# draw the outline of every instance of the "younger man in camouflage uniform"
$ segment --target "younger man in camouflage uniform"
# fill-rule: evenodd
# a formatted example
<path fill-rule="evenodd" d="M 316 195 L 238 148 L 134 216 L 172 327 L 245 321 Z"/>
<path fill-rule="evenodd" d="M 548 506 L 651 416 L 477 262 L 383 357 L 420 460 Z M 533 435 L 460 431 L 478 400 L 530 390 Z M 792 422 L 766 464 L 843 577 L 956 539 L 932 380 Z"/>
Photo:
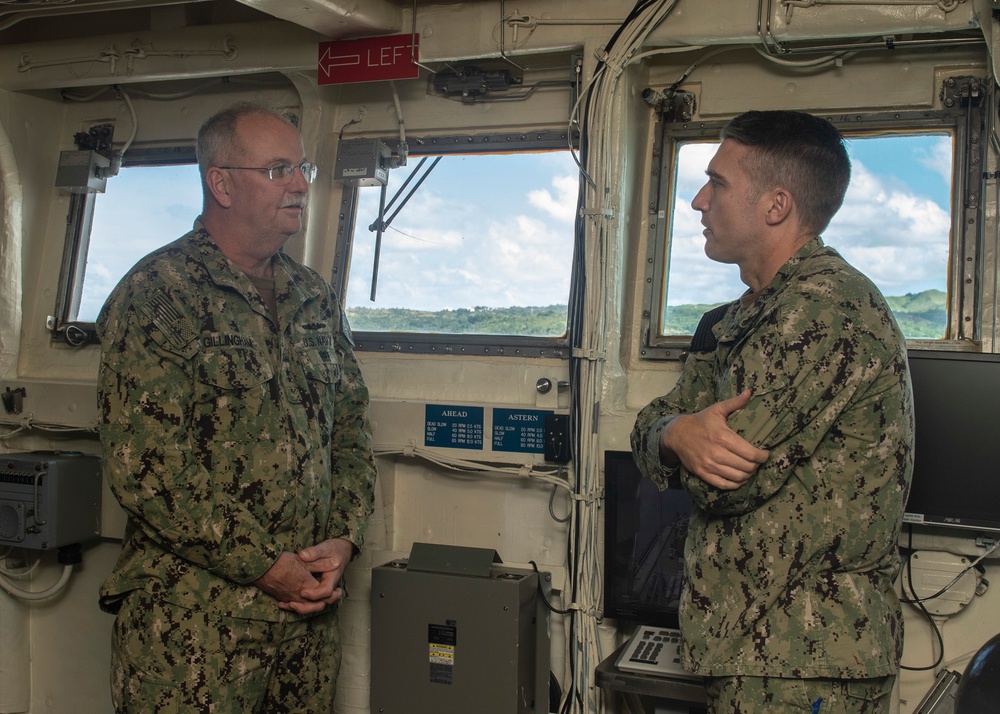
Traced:
<path fill-rule="evenodd" d="M 141 260 L 114 290 L 97 321 L 102 343 L 99 395 L 104 468 L 110 486 L 129 516 L 122 554 L 101 592 L 101 607 L 117 614 L 113 639 L 112 692 L 117 712 L 329 713 L 332 709 L 340 657 L 337 609 L 344 570 L 361 543 L 373 504 L 374 473 L 367 391 L 354 356 L 351 335 L 333 290 L 319 275 L 279 251 L 298 230 L 314 166 L 306 162 L 299 132 L 286 118 L 257 105 L 239 104 L 214 116 L 198 132 L 198 153 L 205 207 L 192 232 Z"/>
<path fill-rule="evenodd" d="M 902 649 L 902 618 L 893 583 L 899 568 L 897 541 L 912 469 L 913 416 L 904 339 L 878 289 L 818 237 L 842 203 L 851 169 L 841 135 L 826 121 L 797 112 L 749 112 L 733 119 L 722 132 L 723 142 L 708 168 L 709 180 L 691 204 L 701 213 L 709 258 L 738 265 L 748 290 L 740 299 L 705 316 L 675 388 L 640 411 L 632 436 L 633 451 L 643 473 L 662 486 L 684 486 L 695 504 L 685 553 L 687 582 L 680 605 L 685 667 L 704 675 L 712 712 L 887 712 Z"/>

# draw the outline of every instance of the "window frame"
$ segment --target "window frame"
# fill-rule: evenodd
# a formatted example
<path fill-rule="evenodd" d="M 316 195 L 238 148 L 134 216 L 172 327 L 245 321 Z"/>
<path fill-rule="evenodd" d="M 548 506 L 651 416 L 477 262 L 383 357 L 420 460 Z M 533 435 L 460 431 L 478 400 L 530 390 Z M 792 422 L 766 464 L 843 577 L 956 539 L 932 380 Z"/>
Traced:
<path fill-rule="evenodd" d="M 981 251 L 982 231 L 981 193 L 986 146 L 984 124 L 989 103 L 961 91 L 965 84 L 945 81 L 945 89 L 954 89 L 953 106 L 932 110 L 854 112 L 850 114 L 822 113 L 849 139 L 853 136 L 899 132 L 932 132 L 949 131 L 954 132 L 950 246 L 947 291 L 948 320 L 946 337 L 939 340 L 907 339 L 908 348 L 960 351 L 981 351 L 984 331 L 992 335 L 995 326 L 982 324 L 984 276 L 997 269 L 986 251 Z M 669 270 L 665 252 L 669 249 L 677 152 L 680 143 L 697 139 L 716 140 L 726 120 L 707 122 L 672 122 L 661 114 L 653 138 L 650 184 L 649 226 L 644 269 L 639 357 L 646 360 L 683 360 L 691 343 L 691 335 L 658 335 Z M 985 83 L 977 78 L 963 78 L 982 87 Z"/>
<path fill-rule="evenodd" d="M 474 335 L 385 331 L 353 331 L 356 352 L 438 355 L 569 359 L 569 313 L 567 319 L 567 333 L 558 337 L 544 337 L 509 335 Z M 416 137 L 407 136 L 408 162 L 426 155 L 500 154 L 577 149 L 578 145 L 574 134 L 572 147 L 566 130 L 535 130 Z M 342 192 L 331 283 L 344 305 L 349 277 L 359 186 L 345 183 Z M 397 155 L 400 145 L 399 137 L 364 137 L 379 138 Z M 568 235 L 574 246 L 572 274 L 578 260 L 574 236 Z M 572 298 L 567 293 L 567 311 Z"/>
<path fill-rule="evenodd" d="M 47 317 L 46 326 L 54 341 L 62 341 L 77 347 L 99 342 L 95 322 L 78 320 L 69 316 L 78 312 L 82 294 L 96 203 L 99 192 L 71 193 L 66 234 L 55 306 L 53 314 Z M 131 147 L 123 157 L 122 168 L 145 166 L 164 167 L 185 164 L 196 164 L 195 146 L 191 144 L 165 147 Z M 114 176 L 108 178 L 109 185 L 114 186 Z"/>

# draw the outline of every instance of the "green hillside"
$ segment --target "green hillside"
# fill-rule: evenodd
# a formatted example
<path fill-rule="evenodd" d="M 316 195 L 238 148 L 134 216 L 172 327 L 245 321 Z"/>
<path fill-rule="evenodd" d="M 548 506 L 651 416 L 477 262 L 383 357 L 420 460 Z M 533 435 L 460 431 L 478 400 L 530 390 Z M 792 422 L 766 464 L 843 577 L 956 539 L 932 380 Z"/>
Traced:
<path fill-rule="evenodd" d="M 567 305 L 550 305 L 542 307 L 519 307 L 501 308 L 479 307 L 431 312 L 398 308 L 352 308 L 347 310 L 352 329 L 356 331 L 499 335 L 518 335 L 548 337 L 564 335 L 567 322 Z M 886 298 L 907 338 L 937 339 L 944 337 L 947 317 L 945 292 L 937 290 L 928 290 L 920 293 Z M 689 335 L 693 333 L 702 314 L 716 305 L 694 304 L 668 307 L 665 333 L 673 335 Z"/>
<path fill-rule="evenodd" d="M 920 293 L 886 298 L 905 336 L 909 338 L 939 339 L 944 337 L 947 323 L 946 293 L 938 290 L 928 290 Z"/>
<path fill-rule="evenodd" d="M 347 312 L 352 330 L 384 332 L 391 331 L 425 333 L 544 336 L 559 336 L 565 334 L 567 321 L 567 305 L 551 305 L 542 307 L 518 307 L 502 308 L 480 307 L 432 312 L 397 308 L 349 308 Z"/>

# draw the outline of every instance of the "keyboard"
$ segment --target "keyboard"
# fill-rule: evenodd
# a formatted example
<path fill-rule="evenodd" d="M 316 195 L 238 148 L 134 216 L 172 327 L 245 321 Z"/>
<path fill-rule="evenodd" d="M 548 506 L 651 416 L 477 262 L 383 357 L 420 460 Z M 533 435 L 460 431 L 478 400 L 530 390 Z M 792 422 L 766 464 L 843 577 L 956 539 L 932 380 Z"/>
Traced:
<path fill-rule="evenodd" d="M 701 680 L 703 676 L 690 673 L 681 666 L 680 658 L 681 634 L 679 630 L 652 626 L 639 626 L 629 640 L 616 661 L 616 667 L 623 671 L 694 680 Z"/>

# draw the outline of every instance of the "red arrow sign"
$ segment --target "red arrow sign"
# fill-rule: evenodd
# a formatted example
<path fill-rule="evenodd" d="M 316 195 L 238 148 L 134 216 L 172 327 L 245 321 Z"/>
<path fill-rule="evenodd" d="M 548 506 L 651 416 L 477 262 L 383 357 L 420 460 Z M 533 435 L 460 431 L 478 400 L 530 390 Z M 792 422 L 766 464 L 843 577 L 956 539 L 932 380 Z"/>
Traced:
<path fill-rule="evenodd" d="M 349 40 L 319 43 L 318 80 L 319 85 L 416 78 L 419 74 L 418 59 L 419 35 L 401 34 L 396 35 Z"/>

